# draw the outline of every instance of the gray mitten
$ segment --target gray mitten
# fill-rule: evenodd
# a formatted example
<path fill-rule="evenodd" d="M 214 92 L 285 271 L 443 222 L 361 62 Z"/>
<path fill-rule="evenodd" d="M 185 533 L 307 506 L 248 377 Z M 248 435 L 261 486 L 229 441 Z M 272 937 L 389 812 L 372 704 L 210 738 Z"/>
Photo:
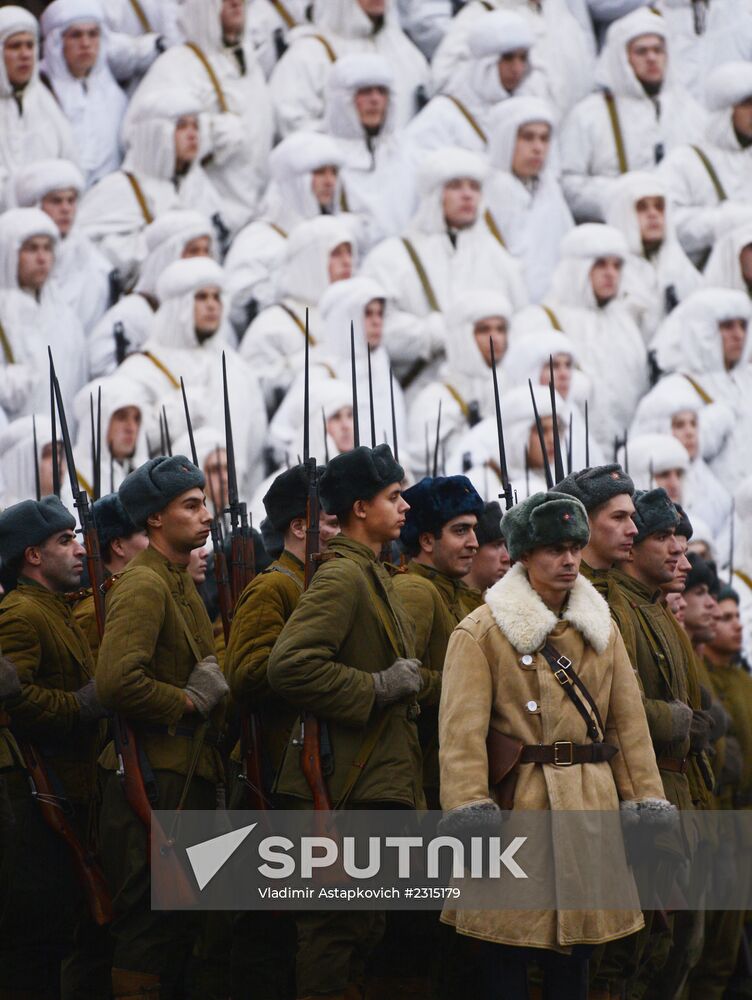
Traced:
<path fill-rule="evenodd" d="M 420 661 L 416 659 L 410 659 L 398 658 L 388 669 L 372 674 L 375 691 L 375 703 L 377 707 L 382 707 L 401 700 L 410 695 L 415 695 L 421 690 L 422 680 L 420 673 Z"/>
<path fill-rule="evenodd" d="M 710 734 L 711 743 L 715 743 L 727 733 L 731 724 L 731 720 L 730 716 L 720 701 L 714 701 L 706 708 L 712 720 L 712 726 Z"/>
<path fill-rule="evenodd" d="M 0 656 L 0 701 L 6 698 L 21 693 L 21 685 L 15 665 L 11 660 L 4 656 Z"/>
<path fill-rule="evenodd" d="M 215 656 L 211 655 L 196 663 L 188 679 L 185 689 L 185 694 L 190 698 L 198 712 L 206 718 L 213 709 L 230 690 Z"/>
<path fill-rule="evenodd" d="M 724 759 L 718 783 L 721 786 L 729 785 L 736 786 L 741 780 L 743 765 L 743 756 L 741 747 L 739 742 L 734 736 L 726 736 L 724 750 Z"/>
<path fill-rule="evenodd" d="M 671 742 L 680 742 L 686 739 L 689 734 L 694 712 L 689 706 L 678 700 L 667 703 L 671 714 Z"/>
<path fill-rule="evenodd" d="M 85 685 L 73 693 L 78 704 L 80 719 L 83 721 L 95 721 L 103 718 L 108 715 L 108 711 L 102 704 L 97 695 L 94 679 L 90 679 Z"/>
<path fill-rule="evenodd" d="M 693 711 L 692 718 L 690 725 L 690 749 L 695 753 L 708 752 L 711 748 L 711 743 L 710 736 L 713 725 L 713 719 L 709 712 L 702 709 Z"/>

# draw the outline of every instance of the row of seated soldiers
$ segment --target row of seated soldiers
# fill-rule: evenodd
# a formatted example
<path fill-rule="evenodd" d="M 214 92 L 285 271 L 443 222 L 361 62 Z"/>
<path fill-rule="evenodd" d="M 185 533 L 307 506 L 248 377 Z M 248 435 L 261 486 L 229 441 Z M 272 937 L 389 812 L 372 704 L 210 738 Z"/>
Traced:
<path fill-rule="evenodd" d="M 437 725 L 443 663 L 451 633 L 509 568 L 498 503 L 484 504 L 465 476 L 427 478 L 402 493 L 403 471 L 385 444 L 337 456 L 320 473 L 322 560 L 304 601 L 309 482 L 302 465 L 278 475 L 265 499 L 273 561 L 245 588 L 237 604 L 226 650 L 189 574 L 191 553 L 202 548 L 209 534 L 203 474 L 184 456 L 152 459 L 126 478 L 118 493 L 94 505 L 110 585 L 105 629 L 100 646 L 91 597 L 80 598 L 84 550 L 75 535 L 75 520 L 56 497 L 24 501 L 0 514 L 0 553 L 7 592 L 0 606 L 0 699 L 5 713 L 0 731 L 0 998 L 223 997 L 237 998 L 451 996 L 472 990 L 473 944 L 440 925 L 436 916 L 362 913 L 153 913 L 145 827 L 125 799 L 106 719 L 115 711 L 136 729 L 158 808 L 214 809 L 228 781 L 230 806 L 248 807 L 248 787 L 239 749 L 222 743 L 228 716 L 253 714 L 262 732 L 265 798 L 280 808 L 310 808 L 311 796 L 294 749 L 303 710 L 328 721 L 334 761 L 327 785 L 337 807 L 440 808 Z M 711 566 L 688 552 L 692 526 L 661 489 L 638 493 L 619 465 L 575 472 L 555 488 L 583 503 L 591 529 L 581 569 L 607 601 L 637 674 L 666 799 L 679 809 L 748 808 L 752 794 L 752 680 L 738 661 L 742 640 L 735 592 L 720 585 Z M 646 913 L 646 930 L 597 948 L 590 961 L 590 998 L 723 998 L 750 988 L 743 912 L 677 912 L 661 920 Z M 85 905 L 66 844 L 52 833 L 28 788 L 29 752 L 42 756 L 52 780 L 52 793 L 82 842 L 96 848 L 112 898 L 113 920 L 98 926 Z M 385 565 L 378 555 L 399 537 L 406 566 Z"/>

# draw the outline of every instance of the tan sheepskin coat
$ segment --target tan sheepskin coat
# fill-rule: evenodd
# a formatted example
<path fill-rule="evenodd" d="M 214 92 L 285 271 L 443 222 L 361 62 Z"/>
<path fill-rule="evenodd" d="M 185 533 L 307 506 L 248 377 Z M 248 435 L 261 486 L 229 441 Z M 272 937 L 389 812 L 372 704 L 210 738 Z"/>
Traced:
<path fill-rule="evenodd" d="M 620 800 L 640 801 L 664 797 L 637 681 L 619 633 L 610 616 L 606 602 L 582 575 L 577 580 L 559 620 L 530 586 L 524 567 L 519 564 L 487 592 L 484 604 L 461 622 L 450 639 L 444 667 L 439 726 L 442 809 L 446 811 L 490 800 L 486 744 L 489 725 L 528 744 L 551 744 L 559 740 L 588 743 L 585 723 L 560 686 L 540 651 L 548 636 L 559 652 L 569 657 L 596 702 L 606 728 L 605 741 L 620 751 L 608 762 L 559 767 L 553 765 L 521 764 L 514 802 L 514 810 L 617 810 Z M 441 917 L 460 933 L 498 943 L 566 950 L 575 944 L 598 944 L 628 935 L 644 926 L 640 909 L 578 911 L 574 910 L 446 910 Z M 574 853 L 586 855 L 598 845 L 560 842 L 554 837 L 554 865 L 557 881 Z M 627 870 L 623 851 L 613 863 Z M 523 665 L 523 655 L 533 660 Z"/>

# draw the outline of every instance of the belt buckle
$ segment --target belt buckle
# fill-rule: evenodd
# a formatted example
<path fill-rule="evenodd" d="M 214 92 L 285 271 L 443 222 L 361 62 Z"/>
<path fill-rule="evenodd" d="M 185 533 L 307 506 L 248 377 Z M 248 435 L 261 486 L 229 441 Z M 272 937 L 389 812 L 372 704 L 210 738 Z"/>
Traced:
<path fill-rule="evenodd" d="M 574 765 L 574 744 L 570 741 L 558 741 L 553 743 L 554 753 L 554 765 L 560 767 Z M 568 748 L 568 759 L 561 759 L 560 754 L 561 753 L 560 748 Z"/>

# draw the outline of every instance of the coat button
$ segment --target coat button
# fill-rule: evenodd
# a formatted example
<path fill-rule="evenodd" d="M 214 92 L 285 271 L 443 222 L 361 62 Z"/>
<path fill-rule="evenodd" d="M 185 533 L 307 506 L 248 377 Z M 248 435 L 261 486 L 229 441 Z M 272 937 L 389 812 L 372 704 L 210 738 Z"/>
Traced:
<path fill-rule="evenodd" d="M 528 712 L 533 713 L 537 711 L 538 705 L 536 701 L 532 700 L 527 702 L 526 707 Z"/>
<path fill-rule="evenodd" d="M 528 666 L 532 665 L 533 661 L 533 657 L 528 654 L 522 656 L 520 661 L 523 666 Z"/>

